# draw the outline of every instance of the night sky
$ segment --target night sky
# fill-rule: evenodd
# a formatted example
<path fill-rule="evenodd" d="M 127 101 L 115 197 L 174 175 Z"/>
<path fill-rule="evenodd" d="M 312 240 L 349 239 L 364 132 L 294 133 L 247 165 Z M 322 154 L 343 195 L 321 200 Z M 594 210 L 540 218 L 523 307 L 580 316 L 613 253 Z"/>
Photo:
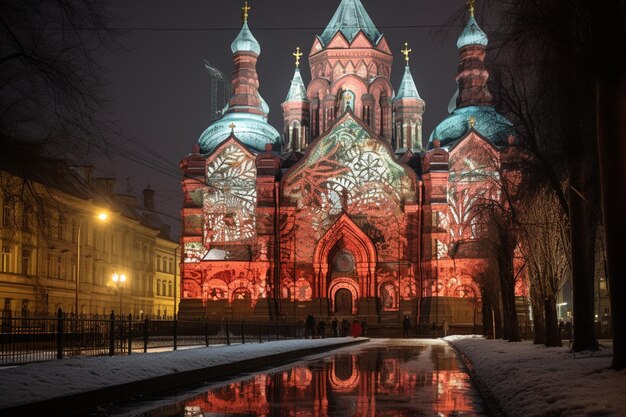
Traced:
<path fill-rule="evenodd" d="M 125 133 L 143 144 L 144 149 L 137 148 L 136 155 L 155 159 L 155 154 L 166 160 L 157 162 L 167 174 L 161 173 L 123 158 L 95 161 L 98 175 L 118 178 L 117 192 L 126 192 L 129 184 L 131 193 L 139 193 L 149 184 L 156 192 L 157 209 L 177 218 L 182 202 L 178 164 L 191 150 L 208 124 L 209 86 L 204 59 L 221 70 L 229 80 L 232 74 L 232 57 L 230 45 L 240 29 L 242 0 L 132 0 L 117 0 L 111 2 L 111 11 L 119 19 L 114 26 L 128 29 L 120 40 L 127 50 L 106 53 L 103 57 L 110 97 L 114 102 L 112 117 Z M 426 102 L 423 133 L 426 140 L 432 130 L 447 114 L 447 105 L 456 88 L 454 79 L 459 58 L 455 43 L 466 18 L 461 19 L 465 0 L 361 0 L 379 30 L 384 34 L 395 56 L 391 82 L 397 90 L 405 66 L 400 52 L 406 40 L 412 50 L 410 65 L 419 93 Z M 321 34 L 337 8 L 340 0 L 251 0 L 250 27 L 262 49 L 257 68 L 260 81 L 260 92 L 270 106 L 269 122 L 282 133 L 282 117 L 280 105 L 287 93 L 294 68 L 293 52 L 298 45 L 307 57 L 316 34 Z M 305 84 L 311 81 L 307 58 L 302 60 L 301 71 Z M 489 25 L 481 20 L 482 11 L 478 10 L 477 19 L 485 31 L 489 34 Z"/>

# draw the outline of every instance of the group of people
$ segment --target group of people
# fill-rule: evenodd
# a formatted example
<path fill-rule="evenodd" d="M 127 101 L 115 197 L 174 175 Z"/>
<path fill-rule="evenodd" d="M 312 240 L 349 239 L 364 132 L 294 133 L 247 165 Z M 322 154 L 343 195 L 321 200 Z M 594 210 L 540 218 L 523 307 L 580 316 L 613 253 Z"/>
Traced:
<path fill-rule="evenodd" d="M 345 318 L 340 322 L 335 316 L 330 324 L 330 326 L 332 337 L 344 337 L 348 336 L 357 337 L 366 335 L 367 329 L 367 324 L 363 321 L 355 320 L 351 323 Z M 322 338 L 326 337 L 326 328 L 327 324 L 324 320 L 316 321 L 315 317 L 311 314 L 308 314 L 305 323 L 305 330 L 304 337 L 308 339 L 317 337 Z"/>

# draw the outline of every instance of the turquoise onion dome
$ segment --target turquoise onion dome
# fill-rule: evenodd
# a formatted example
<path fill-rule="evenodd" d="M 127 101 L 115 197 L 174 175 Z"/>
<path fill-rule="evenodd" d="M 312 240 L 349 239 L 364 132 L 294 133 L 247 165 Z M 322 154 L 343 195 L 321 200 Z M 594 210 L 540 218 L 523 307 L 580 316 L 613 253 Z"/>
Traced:
<path fill-rule="evenodd" d="M 409 65 L 407 63 L 403 77 L 397 94 L 393 101 L 408 98 L 417 99 L 421 100 L 413 78 L 411 74 Z"/>
<path fill-rule="evenodd" d="M 487 35 L 482 30 L 477 23 L 473 15 L 471 15 L 465 28 L 459 37 L 457 41 L 457 48 L 460 49 L 466 46 L 471 45 L 478 45 L 487 46 L 488 42 Z"/>
<path fill-rule="evenodd" d="M 247 23 L 248 22 L 244 22 L 241 30 L 238 35 L 234 40 L 231 45 L 231 50 L 233 54 L 240 52 L 252 52 L 260 56 L 261 49 L 260 45 L 251 32 Z"/>
<path fill-rule="evenodd" d="M 508 139 L 510 135 L 514 134 L 513 125 L 510 121 L 500 114 L 491 106 L 468 106 L 466 107 L 457 108 L 438 125 L 430 135 L 428 147 L 430 149 L 434 148 L 433 141 L 438 138 L 441 147 L 451 147 L 460 139 L 464 137 L 471 130 L 470 121 L 472 117 L 474 123 L 473 130 L 488 140 L 496 146 L 504 146 L 508 143 Z"/>
<path fill-rule="evenodd" d="M 221 143 L 228 138 L 232 131 L 237 139 L 254 152 L 260 152 L 265 151 L 266 144 L 271 144 L 275 149 L 280 142 L 280 134 L 275 128 L 268 124 L 263 116 L 246 113 L 228 113 L 221 119 L 215 122 L 206 129 L 199 138 L 198 143 L 201 149 L 202 153 L 209 153 Z M 231 129 L 231 125 L 236 126 Z"/>

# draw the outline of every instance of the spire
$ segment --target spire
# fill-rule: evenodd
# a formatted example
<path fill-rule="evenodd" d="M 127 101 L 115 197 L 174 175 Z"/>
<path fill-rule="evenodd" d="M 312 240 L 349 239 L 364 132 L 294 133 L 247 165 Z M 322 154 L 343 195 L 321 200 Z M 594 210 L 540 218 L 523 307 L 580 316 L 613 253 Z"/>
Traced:
<path fill-rule="evenodd" d="M 377 43 L 381 35 L 363 6 L 360 0 L 342 0 L 338 8 L 333 17 L 320 37 L 325 46 L 327 45 L 337 32 L 341 31 L 350 43 L 353 40 L 359 31 L 363 32 L 373 44 Z"/>
<path fill-rule="evenodd" d="M 247 23 L 250 9 L 251 9 L 246 0 L 242 9 L 242 29 L 231 45 L 231 50 L 233 54 L 240 52 L 252 52 L 259 56 L 261 51 L 260 45 L 251 32 Z"/>
<path fill-rule="evenodd" d="M 402 53 L 406 62 L 405 71 L 397 94 L 394 101 L 400 100 L 406 98 L 410 98 L 421 99 L 415 85 L 414 80 L 411 74 L 409 64 L 409 55 L 412 50 L 408 48 L 408 44 L 409 43 L 405 42 L 405 46 L 403 50 L 401 50 Z"/>
<path fill-rule="evenodd" d="M 492 97 L 487 84 L 489 73 L 485 65 L 486 46 L 488 42 L 486 34 L 480 28 L 476 22 L 473 15 L 474 11 L 474 0 L 469 0 L 468 3 L 470 7 L 470 16 L 468 23 L 457 42 L 461 58 L 456 79 L 459 91 L 458 97 L 456 103 L 457 108 L 475 105 L 480 106 L 492 106 Z"/>
<path fill-rule="evenodd" d="M 410 98 L 421 99 L 418 92 L 412 76 L 410 70 L 407 60 L 407 64 L 405 67 L 405 71 L 397 94 L 394 100 L 398 100 L 406 98 Z"/>
<path fill-rule="evenodd" d="M 279 143 L 280 135 L 267 121 L 269 110 L 268 106 L 259 93 L 259 82 L 256 67 L 258 57 L 260 53 L 260 46 L 248 28 L 249 6 L 246 0 L 242 9 L 242 29 L 230 46 L 233 54 L 234 68 L 232 78 L 232 92 L 227 106 L 224 111 L 224 117 L 213 123 L 203 132 L 198 141 L 201 152 L 206 153 L 210 152 L 231 135 L 236 134 L 237 139 L 251 150 L 257 152 L 263 152 L 268 144 L 273 147 Z"/>
<path fill-rule="evenodd" d="M 285 102 L 307 101 L 306 93 L 306 89 L 300 73 L 299 68 L 295 68 L 294 76 L 291 81 L 291 85 L 286 98 Z"/>
<path fill-rule="evenodd" d="M 474 0 L 468 0 L 467 3 L 469 7 L 470 17 L 467 24 L 465 28 L 459 37 L 457 41 L 457 48 L 460 49 L 467 46 L 472 45 L 476 45 L 487 46 L 488 40 L 487 35 L 485 34 L 477 23 L 474 17 Z"/>

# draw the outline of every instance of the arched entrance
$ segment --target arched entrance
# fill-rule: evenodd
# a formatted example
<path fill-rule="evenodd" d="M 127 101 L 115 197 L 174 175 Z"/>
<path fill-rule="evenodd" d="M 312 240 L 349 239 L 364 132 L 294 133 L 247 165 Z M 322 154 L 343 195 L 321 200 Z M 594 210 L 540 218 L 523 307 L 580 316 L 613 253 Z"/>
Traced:
<path fill-rule="evenodd" d="M 335 303 L 335 314 L 346 315 L 352 314 L 352 295 L 350 291 L 345 288 L 341 288 L 336 291 L 335 296 L 334 305 Z"/>

